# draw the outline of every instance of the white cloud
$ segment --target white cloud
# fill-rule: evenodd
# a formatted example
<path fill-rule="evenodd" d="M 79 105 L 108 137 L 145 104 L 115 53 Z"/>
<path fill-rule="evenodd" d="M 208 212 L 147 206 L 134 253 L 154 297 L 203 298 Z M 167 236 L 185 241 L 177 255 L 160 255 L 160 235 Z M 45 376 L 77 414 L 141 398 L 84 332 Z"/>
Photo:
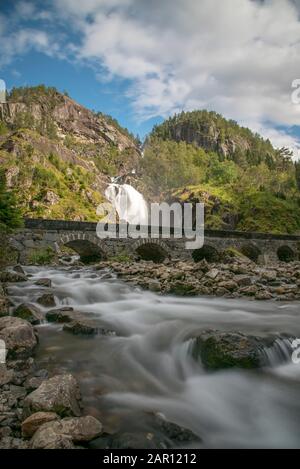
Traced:
<path fill-rule="evenodd" d="M 291 103 L 291 83 L 296 78 L 300 78 L 299 60 L 300 54 L 300 0 L 151 0 L 54 0 L 50 18 L 55 19 L 57 25 L 67 25 L 76 31 L 76 40 L 70 40 L 63 48 L 79 60 L 90 61 L 99 75 L 106 68 L 106 79 L 117 77 L 131 81 L 128 91 L 136 118 L 143 119 L 159 115 L 164 117 L 182 109 L 209 108 L 242 122 L 250 122 L 268 135 L 264 122 L 272 123 L 274 128 L 280 125 L 300 125 L 300 107 Z M 48 48 L 58 54 L 60 49 L 40 34 L 40 30 L 31 39 L 26 35 L 17 36 L 14 47 L 17 51 L 27 47 Z M 30 12 L 32 4 L 23 0 L 18 8 Z M 274 130 L 272 141 L 276 143 L 278 135 Z M 291 137 L 286 134 L 286 142 L 291 144 Z M 285 133 L 280 133 L 280 141 L 285 137 Z"/>

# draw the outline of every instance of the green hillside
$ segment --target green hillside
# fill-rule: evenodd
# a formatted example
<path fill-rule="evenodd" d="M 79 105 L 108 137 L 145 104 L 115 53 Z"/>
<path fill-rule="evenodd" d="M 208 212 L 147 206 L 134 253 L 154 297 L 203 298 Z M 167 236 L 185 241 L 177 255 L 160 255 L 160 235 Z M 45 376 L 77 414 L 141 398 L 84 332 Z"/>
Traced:
<path fill-rule="evenodd" d="M 204 111 L 194 111 L 180 114 L 170 118 L 160 125 L 155 126 L 146 143 L 142 163 L 144 184 L 148 191 L 148 198 L 163 200 L 198 202 L 205 201 L 206 228 L 231 229 L 280 233 L 297 233 L 300 229 L 300 172 L 299 165 L 293 163 L 290 152 L 285 148 L 275 149 L 269 141 L 232 121 L 228 121 L 217 113 Z"/>

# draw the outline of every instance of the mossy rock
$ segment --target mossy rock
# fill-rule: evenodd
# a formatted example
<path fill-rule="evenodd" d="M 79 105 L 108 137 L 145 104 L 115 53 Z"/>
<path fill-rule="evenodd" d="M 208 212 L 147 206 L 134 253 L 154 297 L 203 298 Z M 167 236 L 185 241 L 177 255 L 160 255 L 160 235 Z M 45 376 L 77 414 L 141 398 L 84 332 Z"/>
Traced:
<path fill-rule="evenodd" d="M 196 338 L 192 351 L 193 357 L 197 359 L 200 358 L 205 368 L 213 370 L 232 368 L 240 368 L 249 369 L 258 368 L 261 363 L 261 353 L 262 345 L 256 338 L 247 336 L 238 332 L 231 332 L 209 331 L 211 332 L 206 332 Z"/>

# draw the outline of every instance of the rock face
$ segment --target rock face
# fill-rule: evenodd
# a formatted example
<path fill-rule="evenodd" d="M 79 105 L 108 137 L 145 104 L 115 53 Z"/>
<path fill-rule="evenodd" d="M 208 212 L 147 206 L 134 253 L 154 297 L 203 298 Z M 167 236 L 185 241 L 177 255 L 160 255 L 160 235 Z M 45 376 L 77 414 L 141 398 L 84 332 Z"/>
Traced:
<path fill-rule="evenodd" d="M 95 209 L 103 199 L 105 189 L 109 181 L 108 171 L 117 174 L 121 167 L 127 173 L 137 166 L 140 155 L 138 144 L 133 137 L 114 120 L 108 116 L 90 111 L 53 88 L 38 87 L 15 90 L 6 103 L 0 105 L 0 120 L 4 122 L 8 130 L 0 139 L 1 157 L 5 171 L 7 183 L 10 188 L 22 188 L 22 204 L 26 209 L 26 214 L 33 217 L 37 213 L 52 219 L 65 217 L 65 206 L 74 203 L 75 210 L 70 212 L 67 218 L 75 220 L 95 220 Z M 64 191 L 58 191 L 57 181 L 58 177 L 64 180 Z M 30 161 L 30 165 L 21 157 L 26 154 Z M 119 155 L 112 163 L 112 152 Z M 47 177 L 47 188 L 43 183 L 43 177 Z"/>
<path fill-rule="evenodd" d="M 23 421 L 21 426 L 22 432 L 22 436 L 26 438 L 29 438 L 33 436 L 33 435 L 41 426 L 54 420 L 58 420 L 59 418 L 57 414 L 53 412 L 38 412 L 33 414 Z"/>
<path fill-rule="evenodd" d="M 17 307 L 14 312 L 13 315 L 22 319 L 26 320 L 32 324 L 34 325 L 39 324 L 43 321 L 43 315 L 39 309 L 34 305 L 29 303 L 23 303 Z"/>
<path fill-rule="evenodd" d="M 80 403 L 81 397 L 79 386 L 75 378 L 69 374 L 57 375 L 45 381 L 34 391 L 27 396 L 24 402 L 24 413 L 28 416 L 36 412 L 42 411 L 45 412 L 54 412 L 63 417 L 68 416 L 79 416 L 81 411 Z"/>
<path fill-rule="evenodd" d="M 256 338 L 247 336 L 238 332 L 231 332 L 209 331 L 203 333 L 197 338 L 192 351 L 194 357 L 196 358 L 200 357 L 203 364 L 207 369 L 217 369 L 237 367 L 240 368 L 256 368 L 260 366 L 261 362 L 261 344 Z"/>
<path fill-rule="evenodd" d="M 32 325 L 26 321 L 22 319 L 15 317 L 4 317 L 0 319 L 0 339 L 4 340 L 6 345 L 7 353 L 8 358 L 24 358 L 30 356 L 33 352 L 37 344 L 37 339 L 34 332 Z"/>

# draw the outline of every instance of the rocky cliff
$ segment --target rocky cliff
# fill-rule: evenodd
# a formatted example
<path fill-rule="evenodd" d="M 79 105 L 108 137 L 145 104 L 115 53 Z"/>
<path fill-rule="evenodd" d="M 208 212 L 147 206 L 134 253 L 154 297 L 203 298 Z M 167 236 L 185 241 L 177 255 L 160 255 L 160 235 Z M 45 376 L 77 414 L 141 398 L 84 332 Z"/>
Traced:
<path fill-rule="evenodd" d="M 137 166 L 140 154 L 137 142 L 129 132 L 108 116 L 90 111 L 77 103 L 68 96 L 60 93 L 55 88 L 38 87 L 14 89 L 8 97 L 8 102 L 0 105 L 0 165 L 5 170 L 8 188 L 17 190 L 19 201 L 26 217 L 65 218 L 79 220 L 96 220 L 96 207 L 103 199 L 103 193 L 111 176 L 130 171 Z"/>
<path fill-rule="evenodd" d="M 259 135 L 246 128 L 239 126 L 235 121 L 226 119 L 218 113 L 201 110 L 202 111 L 183 112 L 168 119 L 160 125 L 154 127 L 150 137 L 156 137 L 166 140 L 172 140 L 178 142 L 184 142 L 191 144 L 208 152 L 214 152 L 218 154 L 220 158 L 233 160 L 240 164 L 251 163 L 255 164 L 265 162 L 270 165 L 274 164 L 278 158 L 278 153 L 273 147 L 269 140 L 265 140 Z"/>

